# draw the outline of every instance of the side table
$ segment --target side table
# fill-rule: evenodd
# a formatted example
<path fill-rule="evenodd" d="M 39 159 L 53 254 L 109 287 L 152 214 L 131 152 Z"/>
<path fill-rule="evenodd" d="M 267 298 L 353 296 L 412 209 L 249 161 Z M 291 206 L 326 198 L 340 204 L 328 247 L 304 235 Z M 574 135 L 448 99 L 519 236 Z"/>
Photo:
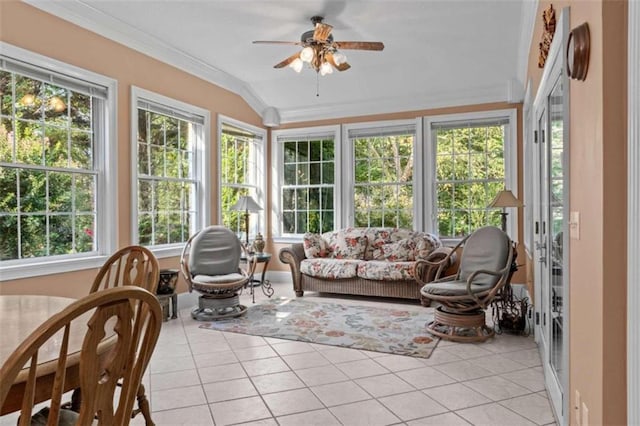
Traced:
<path fill-rule="evenodd" d="M 156 291 L 156 295 L 162 308 L 163 316 L 163 321 L 167 321 L 171 314 L 171 319 L 177 319 L 177 294 L 175 290 L 176 284 L 178 277 L 179 270 L 175 269 L 164 269 L 159 271 L 159 280 L 158 287 Z M 169 305 L 169 301 L 171 301 L 171 311 Z"/>
<path fill-rule="evenodd" d="M 255 303 L 255 297 L 254 282 L 261 287 L 263 292 L 267 297 L 271 297 L 274 293 L 274 289 L 272 288 L 271 283 L 267 280 L 265 278 L 269 263 L 271 259 L 272 255 L 269 253 L 264 252 L 262 253 L 255 253 L 251 255 L 255 258 L 257 264 L 263 263 L 261 279 L 257 280 L 252 276 L 250 282 L 249 280 L 250 293 L 252 297 L 252 303 Z M 241 256 L 241 261 L 246 262 L 247 258 L 245 256 Z"/>

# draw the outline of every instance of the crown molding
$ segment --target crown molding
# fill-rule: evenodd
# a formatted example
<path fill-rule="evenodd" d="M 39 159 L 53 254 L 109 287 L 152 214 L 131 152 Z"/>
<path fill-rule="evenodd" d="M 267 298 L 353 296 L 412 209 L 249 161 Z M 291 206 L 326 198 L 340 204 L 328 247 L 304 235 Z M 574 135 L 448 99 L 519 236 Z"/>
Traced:
<path fill-rule="evenodd" d="M 439 93 L 414 93 L 410 95 L 358 102 L 327 104 L 315 107 L 305 107 L 285 109 L 280 109 L 281 123 L 292 123 L 304 121 L 310 121 L 379 114 L 394 113 L 405 111 L 414 111 L 428 109 L 488 103 L 507 101 L 507 94 L 504 85 L 496 85 L 487 87 L 471 90 L 462 89 L 456 92 Z"/>
<path fill-rule="evenodd" d="M 261 115 L 267 106 L 261 98 L 243 81 L 174 47 L 167 44 L 147 33 L 131 26 L 79 0 L 54 1 L 46 0 L 23 0 L 25 3 L 114 41 L 203 79 L 241 96 L 257 114 Z"/>

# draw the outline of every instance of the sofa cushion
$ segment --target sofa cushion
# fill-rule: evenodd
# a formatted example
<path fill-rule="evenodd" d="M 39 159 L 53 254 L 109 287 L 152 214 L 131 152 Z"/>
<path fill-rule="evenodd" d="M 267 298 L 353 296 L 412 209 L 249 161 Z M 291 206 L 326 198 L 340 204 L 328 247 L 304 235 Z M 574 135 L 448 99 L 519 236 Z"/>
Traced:
<path fill-rule="evenodd" d="M 429 233 L 421 232 L 416 232 L 412 237 L 415 244 L 415 259 L 427 259 L 430 254 L 436 249 L 442 246 L 441 240 L 435 235 Z"/>
<path fill-rule="evenodd" d="M 358 266 L 357 273 L 358 277 L 366 279 L 386 281 L 405 280 L 414 280 L 413 269 L 415 262 L 411 261 L 405 262 L 394 262 L 375 260 L 361 262 Z"/>
<path fill-rule="evenodd" d="M 365 255 L 365 259 L 384 260 L 385 258 L 382 248 L 383 245 L 396 242 L 410 237 L 413 233 L 413 231 L 407 229 L 393 228 L 373 227 L 366 230 L 366 235 L 368 242 L 367 250 Z"/>
<path fill-rule="evenodd" d="M 326 242 L 320 234 L 310 233 L 305 233 L 303 237 L 303 246 L 306 259 L 307 258 L 323 258 L 328 257 L 329 253 L 328 246 Z"/>
<path fill-rule="evenodd" d="M 357 269 L 360 264 L 365 262 L 361 260 L 343 259 L 320 259 L 316 258 L 302 260 L 300 264 L 300 272 L 303 274 L 319 278 L 340 279 L 354 278 L 357 274 L 356 273 Z"/>
<path fill-rule="evenodd" d="M 403 239 L 393 243 L 388 243 L 381 246 L 382 255 L 385 260 L 393 262 L 401 261 L 415 261 L 416 244 L 413 239 L 407 238 L 409 239 Z"/>
<path fill-rule="evenodd" d="M 361 228 L 344 228 L 346 229 L 323 234 L 322 237 L 327 241 L 329 254 L 328 257 L 336 259 L 355 259 L 359 260 L 364 259 L 364 255 L 367 245 L 367 239 L 365 235 L 365 230 Z"/>

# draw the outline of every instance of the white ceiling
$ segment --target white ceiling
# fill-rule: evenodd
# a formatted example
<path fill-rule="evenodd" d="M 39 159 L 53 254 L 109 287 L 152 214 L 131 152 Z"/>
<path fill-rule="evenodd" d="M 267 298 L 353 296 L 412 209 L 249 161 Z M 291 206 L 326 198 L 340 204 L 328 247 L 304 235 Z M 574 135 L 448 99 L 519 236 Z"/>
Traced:
<path fill-rule="evenodd" d="M 132 1 L 110 0 L 25 0 L 30 4 L 206 79 L 239 94 L 261 115 L 269 106 L 277 109 L 283 122 L 361 115 L 500 101 L 521 101 L 537 0 L 283 0 L 142 0 Z M 316 72 L 305 68 L 299 75 L 289 68 L 273 69 L 274 65 L 300 49 L 295 45 L 253 45 L 252 40 L 275 40 L 298 41 L 302 33 L 313 28 L 309 18 L 314 15 L 325 15 L 325 22 L 333 26 L 334 39 L 340 41 L 383 41 L 386 47 L 382 52 L 344 50 L 352 69 L 319 77 L 320 96 L 316 96 Z"/>

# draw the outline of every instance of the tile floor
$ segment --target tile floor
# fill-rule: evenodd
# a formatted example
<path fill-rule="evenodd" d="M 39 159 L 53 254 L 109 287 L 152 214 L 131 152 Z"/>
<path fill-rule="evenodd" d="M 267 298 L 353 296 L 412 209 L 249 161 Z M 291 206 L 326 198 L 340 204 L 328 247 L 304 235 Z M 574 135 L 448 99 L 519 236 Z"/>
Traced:
<path fill-rule="evenodd" d="M 533 338 L 503 335 L 481 344 L 459 344 L 441 341 L 429 359 L 424 359 L 200 329 L 199 323 L 191 319 L 188 308 L 181 311 L 178 319 L 165 322 L 145 380 L 153 418 L 157 425 L 323 425 L 546 425 L 555 423 L 545 389 L 539 355 Z M 275 283 L 275 296 L 295 297 L 290 284 Z M 370 299 L 339 298 L 340 303 L 390 304 Z M 15 417 L 3 416 L 0 424 L 15 424 Z M 402 304 L 407 309 L 427 309 L 416 304 Z M 241 296 L 243 304 L 251 305 L 250 295 Z M 257 288 L 256 303 L 265 298 Z M 131 423 L 145 424 L 141 415 Z M 305 297 L 327 297 L 308 292 Z"/>

